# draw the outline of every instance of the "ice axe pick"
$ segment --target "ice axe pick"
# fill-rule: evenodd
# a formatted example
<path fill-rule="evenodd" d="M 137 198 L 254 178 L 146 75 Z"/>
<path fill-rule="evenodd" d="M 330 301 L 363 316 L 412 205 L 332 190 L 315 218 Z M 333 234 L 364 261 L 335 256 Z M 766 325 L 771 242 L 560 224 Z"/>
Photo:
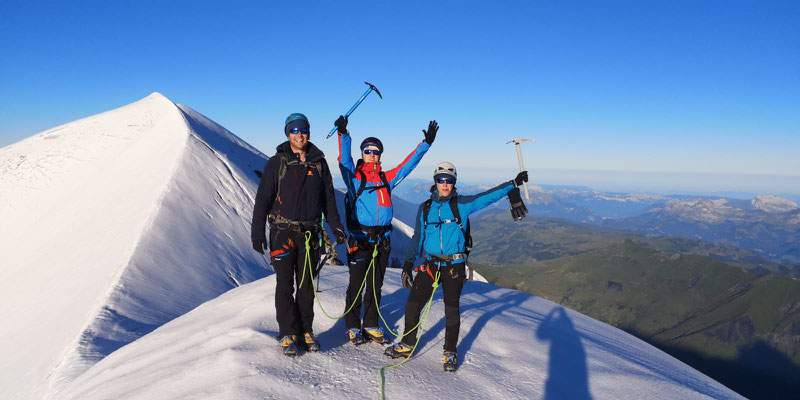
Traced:
<path fill-rule="evenodd" d="M 525 170 L 521 153 L 520 143 L 525 142 L 535 142 L 535 139 L 523 138 L 519 138 L 511 141 L 507 142 L 507 144 L 511 143 L 515 143 L 518 159 L 520 170 L 521 171 Z M 529 194 L 528 192 L 527 185 L 524 181 L 523 183 L 526 199 L 530 200 Z"/>
<path fill-rule="evenodd" d="M 382 96 L 379 90 L 375 86 L 368 82 L 363 82 L 369 87 L 358 100 L 347 112 L 344 116 L 349 117 L 354 110 L 360 105 L 370 92 L 375 91 L 382 100 Z M 334 127 L 326 137 L 326 138 L 330 138 L 338 129 L 334 126 Z"/>

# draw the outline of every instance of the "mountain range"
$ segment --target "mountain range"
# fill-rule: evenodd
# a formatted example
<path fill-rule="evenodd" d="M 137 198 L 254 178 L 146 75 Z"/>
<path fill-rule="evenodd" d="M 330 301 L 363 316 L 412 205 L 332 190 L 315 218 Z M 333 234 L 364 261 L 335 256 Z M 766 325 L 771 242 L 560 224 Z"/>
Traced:
<path fill-rule="evenodd" d="M 607 193 L 579 187 L 545 187 L 529 184 L 531 199 L 525 201 L 531 215 L 558 218 L 576 222 L 592 224 L 610 231 L 654 237 L 676 236 L 749 250 L 761 257 L 768 263 L 787 264 L 793 269 L 800 271 L 800 209 L 794 201 L 771 195 L 760 195 L 748 200 L 713 197 L 708 197 L 627 193 Z M 414 180 L 406 183 L 407 187 L 400 187 L 395 191 L 398 195 L 418 204 L 429 197 L 430 181 Z M 489 185 L 457 185 L 460 193 L 470 194 L 488 190 Z M 507 208 L 507 203 L 499 202 L 492 208 Z"/>

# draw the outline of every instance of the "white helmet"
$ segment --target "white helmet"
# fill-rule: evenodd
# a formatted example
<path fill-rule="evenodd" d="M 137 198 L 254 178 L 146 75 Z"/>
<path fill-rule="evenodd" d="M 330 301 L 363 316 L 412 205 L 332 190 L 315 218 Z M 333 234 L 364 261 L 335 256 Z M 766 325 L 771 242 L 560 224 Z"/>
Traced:
<path fill-rule="evenodd" d="M 442 162 L 437 165 L 433 175 L 435 180 L 437 175 L 447 175 L 457 179 L 457 174 L 456 167 L 452 163 L 448 162 Z"/>

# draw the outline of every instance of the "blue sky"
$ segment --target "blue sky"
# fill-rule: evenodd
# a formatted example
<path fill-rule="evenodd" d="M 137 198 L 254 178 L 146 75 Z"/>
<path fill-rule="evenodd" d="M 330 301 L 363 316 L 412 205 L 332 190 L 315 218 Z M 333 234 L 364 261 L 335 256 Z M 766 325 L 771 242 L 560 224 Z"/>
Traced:
<path fill-rule="evenodd" d="M 322 139 L 336 117 L 345 112 L 365 89 L 364 80 L 376 84 L 384 95 L 383 101 L 371 95 L 353 115 L 350 128 L 355 140 L 374 135 L 385 141 L 387 165 L 399 162 L 420 139 L 429 119 L 437 119 L 442 126 L 437 141 L 414 175 L 426 178 L 437 161 L 454 161 L 465 180 L 487 181 L 511 178 L 518 167 L 513 147 L 505 142 L 516 137 L 533 137 L 538 143 L 524 145 L 525 163 L 539 184 L 584 184 L 610 190 L 800 193 L 800 18 L 800 2 L 731 1 L 451 2 L 231 2 L 129 1 L 65 2 L 3 1 L 0 10 L 0 147 L 51 127 L 136 101 L 155 91 L 202 112 L 269 155 L 281 140 L 283 119 L 291 112 L 305 112 L 312 121 L 312 140 L 335 160 L 335 141 Z"/>

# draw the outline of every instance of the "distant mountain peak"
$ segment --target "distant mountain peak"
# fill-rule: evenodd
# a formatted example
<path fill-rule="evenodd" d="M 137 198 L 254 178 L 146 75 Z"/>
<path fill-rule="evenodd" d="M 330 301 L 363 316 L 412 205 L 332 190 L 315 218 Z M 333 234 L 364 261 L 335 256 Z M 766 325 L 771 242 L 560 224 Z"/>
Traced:
<path fill-rule="evenodd" d="M 661 207 L 653 208 L 649 213 L 664 213 L 684 219 L 704 222 L 713 224 L 723 222 L 729 218 L 736 210 L 728 204 L 728 200 L 724 199 L 692 198 L 690 199 L 670 199 Z"/>
<path fill-rule="evenodd" d="M 798 209 L 798 205 L 793 201 L 772 195 L 763 195 L 752 198 L 751 203 L 754 208 L 770 213 L 776 213 L 792 211 Z"/>

